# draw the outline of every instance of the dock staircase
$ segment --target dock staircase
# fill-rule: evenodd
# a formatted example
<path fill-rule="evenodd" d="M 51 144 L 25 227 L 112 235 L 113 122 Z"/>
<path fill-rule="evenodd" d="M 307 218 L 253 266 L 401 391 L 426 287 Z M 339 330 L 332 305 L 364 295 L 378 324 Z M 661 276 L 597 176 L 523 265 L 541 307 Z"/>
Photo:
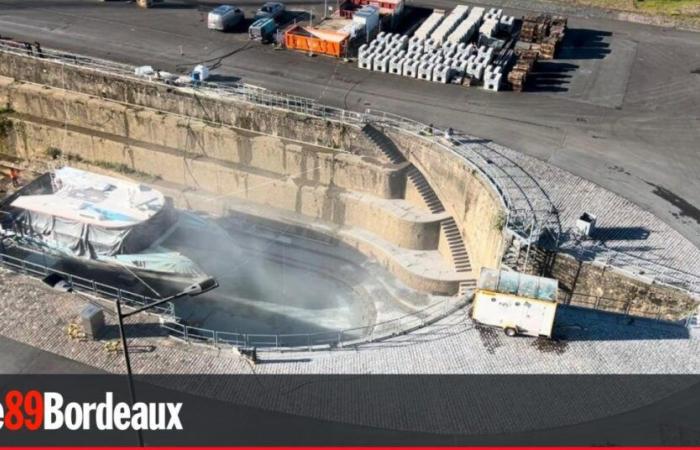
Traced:
<path fill-rule="evenodd" d="M 472 269 L 468 253 L 460 232 L 454 219 L 451 217 L 441 221 L 441 227 L 448 245 L 451 258 L 456 272 L 471 272 Z M 439 198 L 424 176 L 415 166 L 411 165 L 406 173 L 407 179 L 421 196 L 425 204 L 432 214 L 444 213 L 445 209 Z M 366 124 L 362 129 L 363 133 L 392 164 L 400 164 L 408 161 L 394 143 L 383 133 L 370 124 Z M 460 282 L 458 294 L 463 295 L 476 287 L 476 279 L 471 279 Z"/>
<path fill-rule="evenodd" d="M 373 143 L 378 150 L 388 158 L 391 163 L 396 164 L 400 164 L 407 161 L 406 159 L 393 141 L 392 141 L 383 133 L 370 124 L 366 124 L 362 129 L 363 134 Z"/>
<path fill-rule="evenodd" d="M 411 166 L 407 173 L 407 177 L 414 187 L 420 194 L 423 200 L 430 211 L 435 214 L 445 212 L 445 209 L 436 194 L 423 175 L 415 166 Z"/>

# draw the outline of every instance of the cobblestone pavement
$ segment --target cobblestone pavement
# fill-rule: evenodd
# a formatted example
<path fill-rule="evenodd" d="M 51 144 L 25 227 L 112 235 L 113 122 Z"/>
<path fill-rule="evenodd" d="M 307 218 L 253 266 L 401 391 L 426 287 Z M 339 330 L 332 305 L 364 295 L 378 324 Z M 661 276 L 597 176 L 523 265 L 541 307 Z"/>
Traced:
<path fill-rule="evenodd" d="M 138 373 L 247 373 L 268 374 L 387 373 L 633 373 L 699 373 L 700 369 L 698 330 L 611 315 L 579 309 L 561 309 L 556 332 L 562 339 L 553 342 L 528 338 L 506 338 L 499 330 L 476 327 L 462 310 L 441 321 L 409 334 L 358 347 L 316 352 L 260 352 L 261 361 L 254 367 L 231 350 L 184 343 L 166 336 L 158 325 L 158 317 L 145 314 L 128 319 L 127 330 L 133 355 L 133 370 Z M 35 279 L 0 269 L 0 335 L 112 372 L 123 371 L 121 354 L 105 350 L 105 342 L 117 339 L 118 335 L 113 316 L 107 313 L 108 329 L 100 342 L 72 340 L 66 331 L 70 323 L 76 322 L 80 311 L 89 301 L 84 296 L 57 292 Z"/>
<path fill-rule="evenodd" d="M 700 249 L 680 233 L 650 212 L 607 189 L 548 163 L 509 148 L 473 136 L 461 135 L 453 140 L 456 152 L 472 159 L 477 155 L 485 161 L 494 161 L 499 167 L 497 174 L 508 192 L 515 209 L 528 210 L 544 226 L 559 230 L 558 246 L 561 251 L 574 255 L 577 259 L 594 260 L 622 268 L 633 274 L 653 278 L 700 293 Z M 583 212 L 595 215 L 597 220 L 593 233 L 588 239 L 582 239 L 576 230 L 576 223 Z M 556 221 L 549 217 L 553 209 L 557 211 Z M 611 167 L 612 170 L 625 172 L 621 167 Z"/>

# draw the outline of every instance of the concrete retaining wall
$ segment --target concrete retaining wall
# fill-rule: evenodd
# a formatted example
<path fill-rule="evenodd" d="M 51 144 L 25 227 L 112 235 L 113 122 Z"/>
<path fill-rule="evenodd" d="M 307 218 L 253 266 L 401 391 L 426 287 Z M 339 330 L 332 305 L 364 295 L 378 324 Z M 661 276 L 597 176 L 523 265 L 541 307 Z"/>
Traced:
<path fill-rule="evenodd" d="M 478 274 L 481 267 L 499 267 L 504 241 L 503 232 L 498 225 L 499 217 L 504 216 L 505 212 L 496 193 L 458 156 L 414 136 L 389 129 L 383 130 L 398 146 L 404 152 L 404 156 L 420 170 L 438 195 L 445 208 L 455 219 L 468 249 L 473 271 Z"/>
<path fill-rule="evenodd" d="M 103 137 L 137 146 L 147 143 L 171 149 L 188 158 L 203 157 L 296 178 L 305 181 L 368 193 L 385 198 L 400 198 L 403 193 L 405 177 L 400 169 L 375 159 L 328 148 L 226 126 L 214 125 L 203 121 L 107 101 L 81 94 L 24 83 L 17 83 L 3 77 L 0 81 L 0 103 L 10 104 L 15 112 L 44 120 L 49 119 L 58 127 L 66 125 L 109 135 Z"/>
<path fill-rule="evenodd" d="M 83 162 L 110 168 L 128 167 L 138 173 L 152 175 L 171 183 L 216 194 L 238 198 L 269 206 L 295 211 L 304 215 L 338 224 L 364 228 L 401 247 L 413 249 L 433 249 L 437 244 L 439 228 L 439 219 L 427 214 L 423 217 L 407 216 L 405 212 L 382 204 L 381 200 L 371 195 L 364 195 L 325 185 L 309 184 L 306 177 L 289 177 L 236 164 L 226 164 L 206 158 L 188 158 L 176 152 L 133 145 L 98 137 L 88 132 L 67 131 L 54 125 L 15 119 L 12 132 L 17 136 L 11 140 L 17 143 L 16 151 L 24 160 L 33 161 L 48 159 L 43 149 L 52 148 L 59 149 L 66 160 L 76 163 Z"/>
<path fill-rule="evenodd" d="M 594 307 L 614 312 L 627 313 L 637 316 L 656 318 L 667 320 L 682 320 L 697 308 L 697 303 L 685 292 L 666 286 L 655 284 L 639 279 L 635 279 L 612 267 L 579 261 L 568 255 L 556 254 L 551 265 L 551 276 L 559 280 L 561 301 L 575 305 Z"/>
<path fill-rule="evenodd" d="M 270 108 L 207 96 L 195 90 L 185 91 L 143 81 L 127 80 L 100 72 L 66 66 L 58 70 L 56 65 L 47 60 L 35 59 L 4 53 L 0 61 L 0 75 L 12 78 L 86 94 L 190 117 L 308 143 L 344 150 L 352 153 L 382 157 L 367 140 L 357 127 L 310 117 L 278 109 L 274 115 L 270 113 Z"/>

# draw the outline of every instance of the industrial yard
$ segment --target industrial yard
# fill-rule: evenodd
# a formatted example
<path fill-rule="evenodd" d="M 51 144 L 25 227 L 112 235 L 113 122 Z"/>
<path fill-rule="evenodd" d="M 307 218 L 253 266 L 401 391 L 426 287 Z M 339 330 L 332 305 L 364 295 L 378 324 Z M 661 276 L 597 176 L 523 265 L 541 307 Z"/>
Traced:
<path fill-rule="evenodd" d="M 174 236 L 169 242 L 202 258 L 196 262 L 222 281 L 218 291 L 175 309 L 179 318 L 154 334 L 173 345 L 165 336 L 226 347 L 258 347 L 269 360 L 284 359 L 282 349 L 301 359 L 311 349 L 310 364 L 280 363 L 275 370 L 335 372 L 481 371 L 503 373 L 525 364 L 544 372 L 696 372 L 695 357 L 675 366 L 676 355 L 697 347 L 693 299 L 698 290 L 698 160 L 694 145 L 698 137 L 698 75 L 687 64 L 699 51 L 695 33 L 582 17 L 573 10 L 526 10 L 450 2 L 407 3 L 287 4 L 274 34 L 252 18 L 260 5 L 244 6 L 245 20 L 229 31 L 209 30 L 207 16 L 216 4 L 166 3 L 144 10 L 126 2 L 58 4 L 48 0 L 27 6 L 11 0 L 1 1 L 3 117 L 13 123 L 6 134 L 3 166 L 21 168 L 25 179 L 58 162 L 137 179 L 175 199 L 177 207 L 202 213 L 244 244 L 248 265 L 241 273 L 206 263 L 204 248 Z M 477 286 L 480 269 L 499 266 L 558 279 L 560 307 L 549 344 L 509 339 L 471 321 L 468 298 Z M 394 346 L 405 352 L 426 351 L 438 359 L 425 366 L 407 365 Z M 57 344 L 13 331 L 10 337 L 57 352 Z M 264 286 L 260 272 L 284 281 L 278 286 Z M 239 370 L 235 357 L 216 370 Z M 306 280 L 318 288 L 303 301 Z M 77 306 L 57 322 L 64 328 Z M 337 347 L 360 350 L 355 358 Z M 659 341 L 674 351 L 659 353 Z M 591 222 L 582 233 L 579 221 Z M 449 347 L 452 357 L 439 356 Z"/>

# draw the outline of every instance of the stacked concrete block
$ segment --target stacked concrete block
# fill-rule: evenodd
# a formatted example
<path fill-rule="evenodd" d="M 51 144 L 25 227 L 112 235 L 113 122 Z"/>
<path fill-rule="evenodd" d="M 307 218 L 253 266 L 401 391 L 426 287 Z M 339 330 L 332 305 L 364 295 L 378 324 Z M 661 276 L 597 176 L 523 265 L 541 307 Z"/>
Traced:
<path fill-rule="evenodd" d="M 405 58 L 408 60 L 416 60 L 420 59 L 422 52 L 421 52 L 414 50 L 410 50 L 406 53 Z"/>
<path fill-rule="evenodd" d="M 497 57 L 494 61 L 494 49 L 487 46 L 470 43 L 477 30 L 490 36 L 496 33 L 503 19 L 506 28 L 512 25 L 512 17 L 502 15 L 502 9 L 491 8 L 484 17 L 484 8 L 459 5 L 446 17 L 443 12 L 435 12 L 419 28 L 414 36 L 409 39 L 407 36 L 389 32 L 381 32 L 374 41 L 360 47 L 358 53 L 358 64 L 360 68 L 441 83 L 460 82 L 467 76 L 474 80 L 484 80 L 485 89 L 498 90 L 508 69 Z"/>
<path fill-rule="evenodd" d="M 503 12 L 503 10 L 502 9 L 494 8 L 490 8 L 484 15 L 483 19 L 485 20 L 483 21 L 492 20 L 499 21 L 502 16 Z"/>
<path fill-rule="evenodd" d="M 444 60 L 443 56 L 439 54 L 434 54 L 436 55 L 432 55 L 428 61 L 429 62 L 433 64 L 439 64 L 443 62 Z"/>
<path fill-rule="evenodd" d="M 484 63 L 485 60 L 477 54 L 473 54 L 475 55 L 470 56 L 467 62 L 466 72 L 472 79 L 479 80 L 482 78 L 484 70 L 487 64 L 488 63 Z"/>
<path fill-rule="evenodd" d="M 375 56 L 373 63 L 373 70 L 380 72 L 387 72 L 389 67 L 390 55 L 386 54 L 380 54 Z"/>
<path fill-rule="evenodd" d="M 492 61 L 493 57 L 493 48 L 484 46 L 480 46 L 477 53 L 479 62 L 484 64 L 485 65 L 489 64 Z"/>
<path fill-rule="evenodd" d="M 383 51 L 385 47 L 384 43 L 377 40 L 372 40 L 374 41 L 371 41 L 369 46 L 369 50 L 374 53 L 379 53 Z"/>
<path fill-rule="evenodd" d="M 424 46 L 425 39 L 419 37 L 415 35 L 409 39 L 408 44 L 408 49 L 411 50 L 422 50 Z"/>
<path fill-rule="evenodd" d="M 389 64 L 389 73 L 397 75 L 402 75 L 403 64 L 405 60 L 402 54 L 391 57 Z"/>
<path fill-rule="evenodd" d="M 370 46 L 367 44 L 362 44 L 358 49 L 358 57 L 364 56 L 362 55 L 370 52 Z"/>
<path fill-rule="evenodd" d="M 513 32 L 514 24 L 515 19 L 514 16 L 507 16 L 505 15 L 500 18 L 499 23 L 499 29 L 503 32 L 509 33 L 509 34 Z"/>
<path fill-rule="evenodd" d="M 452 69 L 454 74 L 460 77 L 462 77 L 466 75 L 467 63 L 467 61 L 458 60 L 453 62 Z"/>
<path fill-rule="evenodd" d="M 445 11 L 435 9 L 431 14 L 416 31 L 413 36 L 423 40 L 427 39 L 443 20 L 445 15 Z"/>
<path fill-rule="evenodd" d="M 465 5 L 457 5 L 452 11 L 440 24 L 430 36 L 434 40 L 439 43 L 443 43 L 447 38 L 458 26 L 464 19 L 469 11 L 469 7 Z"/>
<path fill-rule="evenodd" d="M 501 83 L 503 76 L 503 68 L 500 66 L 488 65 L 485 70 L 484 75 L 483 88 L 487 90 L 496 91 L 500 90 Z"/>
<path fill-rule="evenodd" d="M 419 63 L 418 70 L 418 78 L 423 80 L 432 81 L 432 72 L 435 65 L 427 61 Z"/>
<path fill-rule="evenodd" d="M 482 7 L 474 7 L 466 18 L 451 32 L 447 38 L 447 41 L 454 43 L 469 41 L 481 23 L 484 10 Z"/>
<path fill-rule="evenodd" d="M 362 69 L 371 70 L 372 70 L 373 66 L 373 60 L 375 56 L 376 55 L 372 52 L 366 52 L 365 54 L 358 57 L 358 67 Z"/>
<path fill-rule="evenodd" d="M 479 29 L 479 33 L 481 36 L 492 37 L 497 34 L 498 31 L 499 21 L 495 19 L 485 19 Z"/>
<path fill-rule="evenodd" d="M 402 75 L 406 77 L 417 78 L 418 76 L 418 69 L 420 62 L 416 60 L 410 59 L 406 59 L 403 64 Z"/>
<path fill-rule="evenodd" d="M 373 61 L 375 54 L 374 48 L 371 48 L 368 44 L 363 44 L 358 51 L 358 67 L 364 69 L 368 70 L 372 70 L 373 66 Z"/>
<path fill-rule="evenodd" d="M 433 68 L 432 81 L 445 84 L 449 82 L 451 77 L 451 69 L 448 65 L 442 64 L 436 64 Z"/>
<path fill-rule="evenodd" d="M 432 38 L 429 38 L 424 41 L 424 50 L 428 52 L 433 50 L 439 48 L 439 44 Z"/>
<path fill-rule="evenodd" d="M 457 46 L 454 44 L 448 41 L 446 41 L 443 45 L 441 49 L 442 53 L 445 57 L 451 57 L 455 55 L 457 50 Z"/>

